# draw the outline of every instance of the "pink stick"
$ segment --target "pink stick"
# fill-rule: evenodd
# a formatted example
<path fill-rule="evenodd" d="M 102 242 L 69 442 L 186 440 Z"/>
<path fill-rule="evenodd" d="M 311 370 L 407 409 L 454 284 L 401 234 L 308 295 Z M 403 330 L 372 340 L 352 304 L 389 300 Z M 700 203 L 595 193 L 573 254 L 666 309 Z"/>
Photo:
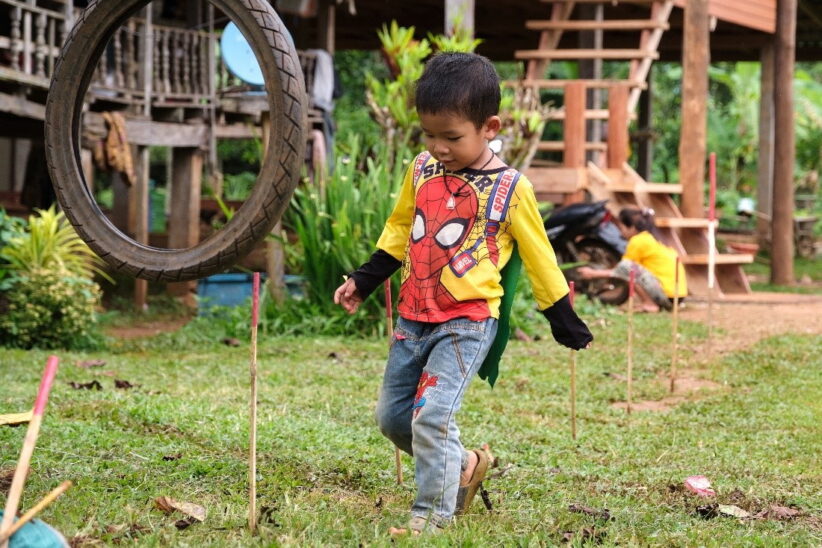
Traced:
<path fill-rule="evenodd" d="M 256 271 L 253 275 L 252 298 L 252 325 L 255 326 L 258 324 L 259 312 L 259 300 L 260 278 L 260 273 Z"/>
<path fill-rule="evenodd" d="M 573 309 L 575 297 L 575 282 L 570 280 L 569 285 L 569 297 L 571 306 Z"/>
<path fill-rule="evenodd" d="M 41 380 L 36 399 L 33 414 L 36 415 L 42 415 L 45 409 L 50 391 L 57 371 L 59 360 L 58 356 L 50 356 L 47 361 L 47 364 Z"/>
<path fill-rule="evenodd" d="M 709 170 L 710 184 L 709 207 L 709 220 L 714 221 L 716 218 L 715 214 L 716 192 L 716 187 L 717 183 L 716 178 L 716 154 L 712 152 L 709 157 Z"/>

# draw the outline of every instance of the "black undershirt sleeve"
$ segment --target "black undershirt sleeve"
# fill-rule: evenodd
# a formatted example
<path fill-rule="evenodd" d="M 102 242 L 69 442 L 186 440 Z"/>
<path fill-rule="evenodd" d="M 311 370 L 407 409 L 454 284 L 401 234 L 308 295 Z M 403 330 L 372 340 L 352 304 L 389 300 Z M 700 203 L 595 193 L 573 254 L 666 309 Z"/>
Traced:
<path fill-rule="evenodd" d="M 556 341 L 562 345 L 575 350 L 579 350 L 585 348 L 589 343 L 593 341 L 593 336 L 586 325 L 579 317 L 571 306 L 569 296 L 566 295 L 542 312 L 550 324 L 552 333 Z"/>
<path fill-rule="evenodd" d="M 379 249 L 373 253 L 369 260 L 356 270 L 350 273 L 349 277 L 353 279 L 360 297 L 364 300 L 382 283 L 401 267 L 402 262 L 398 260 L 388 253 Z"/>

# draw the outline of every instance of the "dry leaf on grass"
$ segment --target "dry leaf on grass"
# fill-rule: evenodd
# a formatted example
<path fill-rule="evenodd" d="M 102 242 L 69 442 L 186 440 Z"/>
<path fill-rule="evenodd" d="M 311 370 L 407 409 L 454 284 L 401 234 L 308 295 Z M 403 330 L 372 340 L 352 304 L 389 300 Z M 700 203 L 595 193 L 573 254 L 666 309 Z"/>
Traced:
<path fill-rule="evenodd" d="M 182 453 L 175 453 L 177 454 L 167 455 L 163 456 L 162 459 L 164 461 L 174 461 L 178 460 L 182 458 Z"/>
<path fill-rule="evenodd" d="M 228 346 L 234 347 L 238 347 L 241 344 L 239 340 L 235 338 L 227 337 L 227 338 L 220 339 L 222 343 Z"/>
<path fill-rule="evenodd" d="M 721 514 L 738 518 L 742 519 L 751 517 L 750 513 L 742 509 L 737 506 L 731 505 L 726 505 L 720 504 L 718 506 L 718 510 Z"/>
<path fill-rule="evenodd" d="M 707 477 L 700 475 L 692 476 L 685 479 L 684 484 L 688 490 L 702 497 L 711 497 L 716 495 L 716 493 Z"/>
<path fill-rule="evenodd" d="M 86 368 L 84 369 L 101 367 L 105 366 L 107 362 L 104 360 L 99 359 L 97 360 L 83 360 L 76 362 L 76 366 L 80 368 Z"/>
<path fill-rule="evenodd" d="M 206 516 L 206 511 L 204 507 L 188 502 L 180 502 L 167 496 L 162 496 L 155 499 L 155 505 L 162 511 L 168 514 L 178 511 L 200 522 L 203 522 Z"/>
<path fill-rule="evenodd" d="M 0 415 L 0 426 L 18 426 L 30 422 L 33 414 L 31 410 L 30 412 L 9 414 Z"/>
<path fill-rule="evenodd" d="M 10 468 L 8 469 L 0 469 L 0 492 L 7 493 L 12 483 L 15 472 L 15 468 Z M 31 467 L 27 471 L 26 478 L 31 472 Z"/>
<path fill-rule="evenodd" d="M 789 520 L 793 519 L 801 515 L 801 511 L 796 509 L 773 504 L 754 515 L 755 519 Z"/>
<path fill-rule="evenodd" d="M 69 544 L 70 548 L 84 548 L 100 546 L 104 546 L 104 542 L 102 540 L 86 535 L 76 535 L 69 540 Z"/>
<path fill-rule="evenodd" d="M 83 389 L 90 390 L 94 389 L 95 390 L 102 390 L 102 385 L 96 380 L 92 380 L 91 382 L 85 383 L 69 382 L 68 384 L 73 388 L 77 390 Z"/>
<path fill-rule="evenodd" d="M 137 385 L 133 384 L 126 380 L 121 380 L 115 379 L 114 383 L 116 389 L 127 389 L 136 388 L 140 386 L 141 385 Z"/>
<path fill-rule="evenodd" d="M 600 510 L 575 503 L 572 503 L 568 508 L 571 512 L 582 513 L 607 521 L 612 518 L 608 509 L 604 509 Z"/>

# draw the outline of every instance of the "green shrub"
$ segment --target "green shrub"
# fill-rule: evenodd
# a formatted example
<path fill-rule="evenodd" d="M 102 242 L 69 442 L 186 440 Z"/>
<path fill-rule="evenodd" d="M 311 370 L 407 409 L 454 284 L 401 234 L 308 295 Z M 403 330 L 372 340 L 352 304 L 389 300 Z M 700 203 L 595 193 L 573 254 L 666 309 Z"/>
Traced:
<path fill-rule="evenodd" d="M 0 249 L 3 249 L 9 241 L 24 234 L 25 222 L 21 219 L 9 216 L 3 209 L 0 209 Z M 11 270 L 4 264 L 4 261 L 0 260 L 0 292 L 7 289 L 11 281 Z"/>
<path fill-rule="evenodd" d="M 64 269 L 36 269 L 17 276 L 10 290 L 5 295 L 5 301 L 0 306 L 0 343 L 6 346 L 26 348 L 30 347 L 80 349 L 98 347 L 102 340 L 95 332 L 96 322 L 95 309 L 100 297 L 100 288 L 93 281 L 73 274 Z"/>

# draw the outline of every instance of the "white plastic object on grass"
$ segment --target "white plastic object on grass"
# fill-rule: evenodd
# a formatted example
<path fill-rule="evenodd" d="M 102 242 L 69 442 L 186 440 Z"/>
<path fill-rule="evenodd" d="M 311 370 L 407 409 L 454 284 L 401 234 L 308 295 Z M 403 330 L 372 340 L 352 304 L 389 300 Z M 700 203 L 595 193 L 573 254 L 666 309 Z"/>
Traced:
<path fill-rule="evenodd" d="M 684 482 L 685 487 L 690 491 L 702 497 L 709 497 L 717 495 L 708 479 L 708 478 L 702 475 L 695 476 L 691 476 L 686 478 Z"/>

